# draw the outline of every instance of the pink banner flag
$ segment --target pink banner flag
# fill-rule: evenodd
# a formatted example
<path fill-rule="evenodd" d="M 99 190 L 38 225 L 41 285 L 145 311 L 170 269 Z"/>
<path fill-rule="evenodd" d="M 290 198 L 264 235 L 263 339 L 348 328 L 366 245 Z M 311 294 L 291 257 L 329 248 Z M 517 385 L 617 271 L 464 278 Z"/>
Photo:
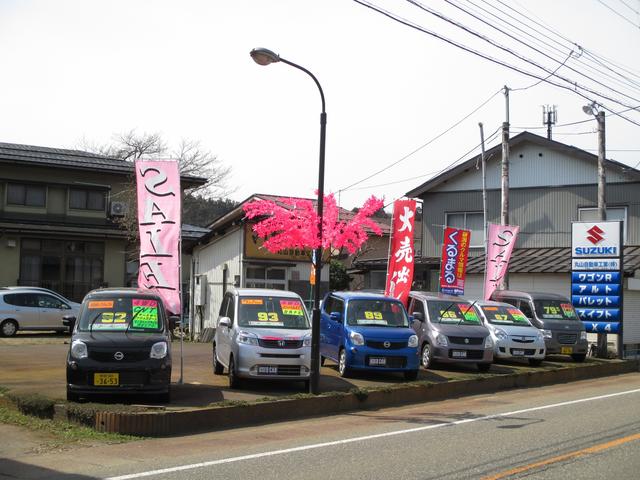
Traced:
<path fill-rule="evenodd" d="M 135 161 L 136 175 L 139 235 L 140 239 L 140 261 L 138 279 L 138 287 L 154 290 L 162 297 L 166 309 L 173 314 L 181 314 L 180 283 L 180 253 L 179 249 L 181 220 L 181 201 L 180 178 L 177 161 Z"/>
<path fill-rule="evenodd" d="M 392 235 L 390 241 L 390 257 L 388 263 L 387 279 L 385 291 L 385 295 L 397 298 L 406 305 L 413 280 L 414 264 L 414 236 L 413 232 L 416 206 L 416 200 L 396 200 L 394 204 Z"/>
<path fill-rule="evenodd" d="M 484 299 L 489 300 L 492 294 L 501 284 L 503 279 L 507 273 L 510 257 L 515 244 L 520 226 L 499 225 L 490 223 L 488 230 L 488 245 L 485 272 Z"/>

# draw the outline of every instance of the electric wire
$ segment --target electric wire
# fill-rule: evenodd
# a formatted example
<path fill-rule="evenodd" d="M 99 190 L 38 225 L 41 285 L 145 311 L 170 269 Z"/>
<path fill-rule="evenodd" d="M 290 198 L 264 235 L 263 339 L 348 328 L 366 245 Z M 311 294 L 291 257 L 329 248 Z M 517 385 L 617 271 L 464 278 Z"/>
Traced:
<path fill-rule="evenodd" d="M 503 90 L 501 89 L 494 93 L 477 107 L 453 124 L 429 140 L 425 143 L 404 156 L 370 175 L 339 190 L 341 192 L 351 189 L 352 187 L 372 178 L 407 159 L 408 158 L 437 140 L 444 135 L 459 125 L 487 104 L 498 94 Z"/>
<path fill-rule="evenodd" d="M 617 0 L 619 1 L 624 5 L 634 12 L 635 14 L 640 16 L 640 11 L 637 10 L 632 7 L 624 0 Z"/>
<path fill-rule="evenodd" d="M 621 18 L 635 27 L 640 29 L 640 25 L 638 25 L 634 23 L 626 17 L 620 13 L 612 7 L 608 5 L 601 0 L 597 0 L 598 2 L 599 3 L 608 9 L 616 15 Z"/>
<path fill-rule="evenodd" d="M 378 13 L 406 26 L 431 36 L 451 45 L 485 59 L 532 78 L 543 80 L 547 83 L 556 87 L 567 90 L 580 96 L 593 103 L 593 101 L 590 97 L 583 93 L 566 85 L 560 84 L 549 79 L 545 80 L 539 75 L 508 63 L 484 53 L 466 46 L 458 42 L 412 22 L 394 14 L 365 0 L 352 0 L 355 2 Z M 639 122 L 621 115 L 617 115 L 633 124 L 640 126 Z M 612 110 L 600 102 L 600 106 L 608 110 Z"/>

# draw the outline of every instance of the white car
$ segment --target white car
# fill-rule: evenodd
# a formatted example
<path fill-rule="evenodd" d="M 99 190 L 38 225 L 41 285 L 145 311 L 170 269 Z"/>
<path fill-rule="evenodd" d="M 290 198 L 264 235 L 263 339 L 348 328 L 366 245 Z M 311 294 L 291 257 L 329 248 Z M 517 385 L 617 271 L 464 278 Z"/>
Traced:
<path fill-rule="evenodd" d="M 546 355 L 544 337 L 542 332 L 531 324 L 525 315 L 518 309 L 510 304 L 492 301 L 477 301 L 475 304 L 481 315 L 483 323 L 490 331 L 494 342 L 494 357 L 503 359 L 526 358 L 532 366 L 539 366 Z"/>

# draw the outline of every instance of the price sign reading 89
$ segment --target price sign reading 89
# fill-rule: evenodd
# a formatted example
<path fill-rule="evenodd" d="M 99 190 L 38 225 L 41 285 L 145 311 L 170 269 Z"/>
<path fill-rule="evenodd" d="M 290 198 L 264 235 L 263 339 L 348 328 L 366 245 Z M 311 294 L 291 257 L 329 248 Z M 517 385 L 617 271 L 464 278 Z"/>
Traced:
<path fill-rule="evenodd" d="M 382 320 L 383 318 L 382 313 L 380 312 L 365 311 L 364 313 L 365 315 L 365 319 L 366 319 L 373 320 L 371 319 Z"/>

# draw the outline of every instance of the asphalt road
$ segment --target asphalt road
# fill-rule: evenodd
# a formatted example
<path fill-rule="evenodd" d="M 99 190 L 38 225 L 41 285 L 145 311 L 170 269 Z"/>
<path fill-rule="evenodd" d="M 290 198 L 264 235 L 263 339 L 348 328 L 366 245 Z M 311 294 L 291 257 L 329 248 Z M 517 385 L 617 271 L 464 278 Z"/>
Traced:
<path fill-rule="evenodd" d="M 362 412 L 182 437 L 144 440 L 122 445 L 79 448 L 40 455 L 17 455 L 0 462 L 0 470 L 9 478 L 112 478 L 120 480 L 141 478 L 164 479 L 279 479 L 283 478 L 326 479 L 457 479 L 461 478 L 622 479 L 636 479 L 640 470 L 640 372 L 614 377 L 532 389 L 515 390 L 422 404 L 416 406 Z"/>

